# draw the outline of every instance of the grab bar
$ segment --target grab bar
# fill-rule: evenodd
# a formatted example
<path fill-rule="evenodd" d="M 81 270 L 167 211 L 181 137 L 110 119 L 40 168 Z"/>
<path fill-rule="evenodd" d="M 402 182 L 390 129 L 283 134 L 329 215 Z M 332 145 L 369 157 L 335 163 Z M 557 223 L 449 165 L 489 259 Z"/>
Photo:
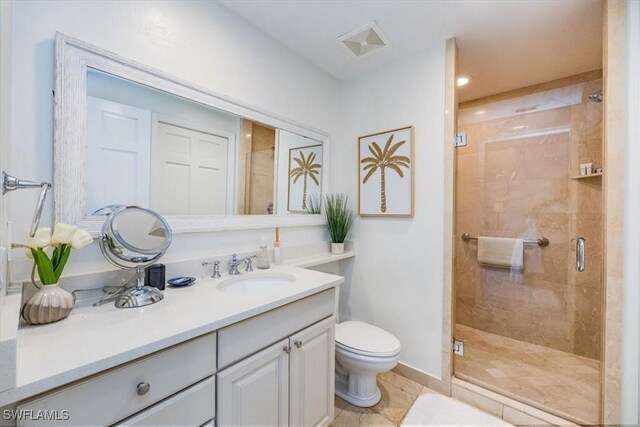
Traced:
<path fill-rule="evenodd" d="M 535 244 L 541 247 L 546 247 L 550 244 L 549 240 L 545 237 L 541 237 L 535 240 L 527 239 L 523 240 L 524 244 L 532 245 Z M 478 237 L 473 237 L 468 233 L 464 233 L 461 237 L 463 241 L 468 242 L 474 240 L 478 240 Z"/>

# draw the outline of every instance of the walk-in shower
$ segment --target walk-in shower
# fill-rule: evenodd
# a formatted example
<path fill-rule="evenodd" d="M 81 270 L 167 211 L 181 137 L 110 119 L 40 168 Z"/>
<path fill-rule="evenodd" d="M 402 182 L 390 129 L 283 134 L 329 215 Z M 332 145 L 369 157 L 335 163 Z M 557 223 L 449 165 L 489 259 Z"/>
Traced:
<path fill-rule="evenodd" d="M 559 87 L 552 83 L 460 104 L 458 131 L 466 133 L 467 145 L 456 148 L 455 277 L 455 339 L 464 342 L 464 355 L 454 356 L 454 373 L 457 377 L 578 423 L 597 424 L 599 420 L 602 313 L 603 232 L 602 169 L 602 79 L 586 81 L 575 78 L 572 84 Z"/>

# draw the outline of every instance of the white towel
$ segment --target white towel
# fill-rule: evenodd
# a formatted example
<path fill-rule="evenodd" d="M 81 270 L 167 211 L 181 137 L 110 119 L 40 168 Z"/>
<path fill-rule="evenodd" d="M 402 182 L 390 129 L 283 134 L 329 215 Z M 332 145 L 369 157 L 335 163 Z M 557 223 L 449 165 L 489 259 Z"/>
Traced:
<path fill-rule="evenodd" d="M 478 245 L 477 258 L 479 263 L 490 266 L 502 268 L 506 268 L 520 270 L 524 270 L 524 239 L 510 238 L 488 237 L 478 236 Z"/>

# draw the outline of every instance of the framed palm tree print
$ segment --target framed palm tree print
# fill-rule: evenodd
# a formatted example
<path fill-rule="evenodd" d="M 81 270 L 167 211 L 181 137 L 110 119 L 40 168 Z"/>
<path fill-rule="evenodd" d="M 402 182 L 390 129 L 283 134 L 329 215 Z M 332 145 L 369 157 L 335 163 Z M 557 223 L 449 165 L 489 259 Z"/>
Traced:
<path fill-rule="evenodd" d="M 292 212 L 299 212 L 320 213 L 318 212 L 309 212 L 309 208 L 318 205 L 313 201 L 319 201 L 321 193 L 322 171 L 322 144 L 313 145 L 293 148 L 289 149 L 289 175 L 287 211 Z"/>
<path fill-rule="evenodd" d="M 370 135 L 363 136 L 358 139 L 358 165 L 359 169 L 358 190 L 358 212 L 360 216 L 407 217 L 412 217 L 414 209 L 413 184 L 414 180 L 413 139 L 414 128 L 410 126 Z"/>

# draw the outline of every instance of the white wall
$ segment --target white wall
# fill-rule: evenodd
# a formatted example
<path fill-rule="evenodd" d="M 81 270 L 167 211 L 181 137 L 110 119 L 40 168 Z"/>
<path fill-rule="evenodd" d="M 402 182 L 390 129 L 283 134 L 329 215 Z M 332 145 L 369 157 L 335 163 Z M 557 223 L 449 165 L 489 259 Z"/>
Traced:
<path fill-rule="evenodd" d="M 58 31 L 247 103 L 255 105 L 284 117 L 335 134 L 338 114 L 339 84 L 331 77 L 223 7 L 213 2 L 177 1 L 170 2 L 154 1 L 120 2 L 90 1 L 26 1 L 13 2 L 13 31 L 12 170 L 15 175 L 32 180 L 52 180 L 53 126 L 53 82 L 54 34 Z M 261 232 L 227 232 L 177 236 L 165 260 L 179 259 L 212 254 L 257 249 L 260 241 Z M 24 191 L 12 194 L 11 218 L 14 223 L 14 240 L 18 241 L 29 225 L 37 195 L 32 192 Z M 94 245 L 88 249 L 72 255 L 66 274 L 70 274 L 109 268 Z M 283 245 L 328 239 L 322 227 L 284 230 L 282 234 Z M 13 280 L 25 278 L 31 270 L 21 251 L 14 251 Z M 42 223 L 49 224 L 53 219 L 50 199 Z M 271 242 L 272 231 L 265 232 Z"/>
<path fill-rule="evenodd" d="M 381 327 L 396 335 L 403 345 L 400 361 L 436 377 L 441 377 L 443 297 L 444 154 L 444 127 L 445 39 L 405 60 L 391 64 L 343 84 L 343 101 L 346 106 L 344 130 L 338 138 L 341 142 L 334 151 L 339 170 L 336 189 L 349 195 L 350 202 L 355 206 L 357 199 L 357 170 L 354 166 L 357 156 L 357 137 L 377 132 L 411 125 L 415 126 L 415 215 L 414 219 L 358 218 L 350 237 L 357 242 L 357 257 L 354 265 L 345 272 L 347 280 L 341 295 L 341 314 L 343 321 L 351 318 L 368 322 Z"/>
<path fill-rule="evenodd" d="M 11 88 L 12 18 L 12 2 L 0 2 L 0 171 L 4 170 L 11 173 L 10 166 L 10 152 L 11 106 Z M 10 199 L 0 195 L 0 247 L 8 248 L 9 244 L 6 231 L 6 219 L 8 216 Z M 7 252 L 2 256 L 0 256 L 0 283 L 2 283 L 2 289 L 0 289 L 0 307 L 2 306 L 4 297 L 6 290 L 9 277 L 7 266 Z"/>
<path fill-rule="evenodd" d="M 625 189 L 625 232 L 623 322 L 622 357 L 622 424 L 636 425 L 640 420 L 640 358 L 639 345 L 640 339 L 638 325 L 640 321 L 639 311 L 640 271 L 640 202 L 640 170 L 637 166 L 637 161 L 640 157 L 640 126 L 638 118 L 640 117 L 640 2 L 626 2 L 627 47 L 627 71 L 628 93 L 627 115 L 628 137 L 626 142 Z"/>

